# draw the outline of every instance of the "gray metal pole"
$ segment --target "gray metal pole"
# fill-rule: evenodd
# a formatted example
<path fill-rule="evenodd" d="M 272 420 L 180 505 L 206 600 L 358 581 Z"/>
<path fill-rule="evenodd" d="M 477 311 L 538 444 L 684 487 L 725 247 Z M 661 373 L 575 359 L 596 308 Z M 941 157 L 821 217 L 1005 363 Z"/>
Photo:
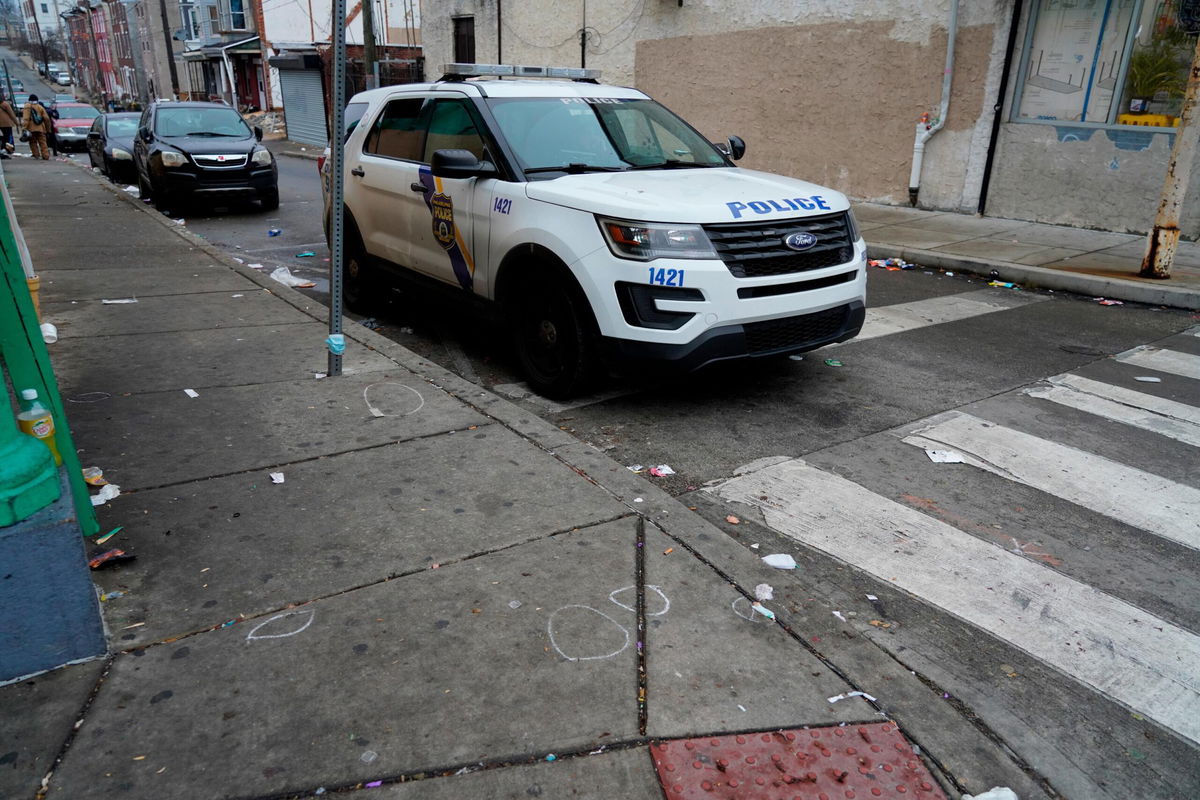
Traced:
<path fill-rule="evenodd" d="M 331 255 L 329 281 L 330 288 L 329 333 L 333 340 L 342 340 L 344 236 L 344 143 L 343 138 L 346 98 L 346 0 L 333 0 L 333 60 L 332 122 L 330 129 L 331 197 Z M 331 347 L 328 359 L 328 376 L 333 377 L 342 375 L 342 356 Z"/>
<path fill-rule="evenodd" d="M 1178 126 L 1166 174 L 1162 196 L 1153 228 L 1148 237 L 1146 252 L 1139 275 L 1146 278 L 1169 279 L 1180 235 L 1179 222 L 1200 137 L 1200 120 L 1194 120 L 1197 98 L 1200 93 L 1200 37 L 1198 37 Z"/>

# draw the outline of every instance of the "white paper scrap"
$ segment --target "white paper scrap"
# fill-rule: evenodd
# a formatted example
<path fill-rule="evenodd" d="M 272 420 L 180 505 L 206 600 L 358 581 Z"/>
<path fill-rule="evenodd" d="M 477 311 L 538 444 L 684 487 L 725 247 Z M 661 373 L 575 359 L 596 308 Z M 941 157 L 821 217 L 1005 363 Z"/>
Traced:
<path fill-rule="evenodd" d="M 773 554 L 762 557 L 762 561 L 769 566 L 781 569 L 795 569 L 797 565 L 793 557 L 789 554 Z"/>
<path fill-rule="evenodd" d="M 244 294 L 239 294 L 234 294 L 230 297 L 235 298 L 240 298 L 244 296 Z"/>
<path fill-rule="evenodd" d="M 199 397 L 199 393 L 192 389 L 188 388 L 183 390 L 187 396 L 193 399 Z"/>
<path fill-rule="evenodd" d="M 1161 383 L 1161 378 L 1153 376 L 1139 376 L 1135 377 L 1135 381 L 1150 383 Z"/>
<path fill-rule="evenodd" d="M 273 472 L 269 474 L 273 484 L 281 484 L 285 482 L 285 478 L 284 473 L 280 472 Z"/>
<path fill-rule="evenodd" d="M 867 594 L 866 597 L 869 601 L 874 602 L 878 600 L 878 597 L 872 594 Z"/>
<path fill-rule="evenodd" d="M 262 269 L 264 265 L 260 263 L 252 263 L 247 265 L 248 267 L 257 270 Z"/>
<path fill-rule="evenodd" d="M 842 612 L 836 610 L 831 613 L 836 617 L 836 618 L 845 623 L 848 623 L 848 621 Z"/>
<path fill-rule="evenodd" d="M 854 697 L 862 697 L 871 702 L 875 702 L 876 698 L 864 692 L 858 691 L 853 691 L 851 692 L 841 694 L 828 698 L 828 702 L 832 704 L 842 700 Z"/>
<path fill-rule="evenodd" d="M 279 266 L 270 275 L 271 278 L 289 287 L 302 288 L 310 288 L 316 285 L 314 282 L 300 278 L 292 274 L 288 267 L 284 266 Z"/>
<path fill-rule="evenodd" d="M 773 587 L 765 583 L 761 583 L 756 585 L 754 590 L 755 598 L 760 601 L 767 601 L 773 599 Z"/>
<path fill-rule="evenodd" d="M 936 450 L 926 449 L 925 452 L 931 461 L 938 463 L 964 463 L 962 456 L 954 451 L 942 450 Z"/>
<path fill-rule="evenodd" d="M 96 507 L 103 505 L 108 501 L 114 499 L 120 495 L 120 491 L 119 486 L 110 483 L 103 486 L 98 494 L 91 496 L 91 504 Z"/>
<path fill-rule="evenodd" d="M 133 304 L 139 301 L 135 298 L 121 298 L 117 299 L 101 299 L 102 304 Z"/>
<path fill-rule="evenodd" d="M 651 470 L 652 473 L 657 477 L 667 476 L 676 474 L 674 470 L 669 465 L 661 464 Z"/>

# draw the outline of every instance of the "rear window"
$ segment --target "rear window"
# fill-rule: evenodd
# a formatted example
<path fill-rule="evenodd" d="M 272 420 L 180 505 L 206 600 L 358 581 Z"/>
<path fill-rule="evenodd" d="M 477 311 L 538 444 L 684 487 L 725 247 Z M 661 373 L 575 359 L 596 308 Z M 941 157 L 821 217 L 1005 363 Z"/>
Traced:
<path fill-rule="evenodd" d="M 94 119 L 100 115 L 99 111 L 93 107 L 87 106 L 65 105 L 66 104 L 55 107 L 61 117 L 73 119 Z"/>

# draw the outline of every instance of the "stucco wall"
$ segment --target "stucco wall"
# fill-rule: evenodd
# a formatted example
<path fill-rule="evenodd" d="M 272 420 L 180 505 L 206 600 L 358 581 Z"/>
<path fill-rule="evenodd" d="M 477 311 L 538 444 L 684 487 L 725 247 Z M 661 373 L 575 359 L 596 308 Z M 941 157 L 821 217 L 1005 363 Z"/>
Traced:
<path fill-rule="evenodd" d="M 905 204 L 916 124 L 921 112 L 937 113 L 945 55 L 949 0 L 839 0 L 684 0 L 682 7 L 672 0 L 616 0 L 600 3 L 578 0 L 503 5 L 501 57 L 496 54 L 497 25 L 495 0 L 449 0 L 425 3 L 423 33 L 430 77 L 452 58 L 452 16 L 475 16 L 476 61 L 600 67 L 604 82 L 633 85 L 651 94 L 715 140 L 736 132 L 748 141 L 745 165 L 818 181 L 861 199 Z M 960 0 L 956 69 L 946 128 L 927 144 L 921 194 L 922 206 L 966 210 L 975 209 L 995 96 L 1012 0 Z M 581 54 L 578 32 L 587 20 L 587 54 Z"/>
<path fill-rule="evenodd" d="M 1008 123 L 1002 127 L 987 209 L 989 215 L 1145 234 L 1152 226 L 1163 187 L 1165 170 L 1175 135 L 1164 131 L 1106 131 L 1075 126 Z M 1187 195 L 1180 227 L 1186 237 L 1200 236 L 1200 211 L 1195 202 L 1198 195 L 1195 189 Z M 1194 170 L 1189 185 L 1200 187 L 1200 170 Z"/>

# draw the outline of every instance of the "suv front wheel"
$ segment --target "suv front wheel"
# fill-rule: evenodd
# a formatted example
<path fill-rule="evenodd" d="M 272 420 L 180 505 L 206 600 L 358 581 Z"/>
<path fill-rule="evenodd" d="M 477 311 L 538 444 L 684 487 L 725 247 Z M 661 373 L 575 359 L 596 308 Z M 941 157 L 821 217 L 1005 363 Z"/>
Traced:
<path fill-rule="evenodd" d="M 518 357 L 532 389 L 545 397 L 559 399 L 579 394 L 591 384 L 595 376 L 597 364 L 595 338 L 588 309 L 562 276 L 543 274 L 522 284 L 510 308 L 510 321 Z"/>

